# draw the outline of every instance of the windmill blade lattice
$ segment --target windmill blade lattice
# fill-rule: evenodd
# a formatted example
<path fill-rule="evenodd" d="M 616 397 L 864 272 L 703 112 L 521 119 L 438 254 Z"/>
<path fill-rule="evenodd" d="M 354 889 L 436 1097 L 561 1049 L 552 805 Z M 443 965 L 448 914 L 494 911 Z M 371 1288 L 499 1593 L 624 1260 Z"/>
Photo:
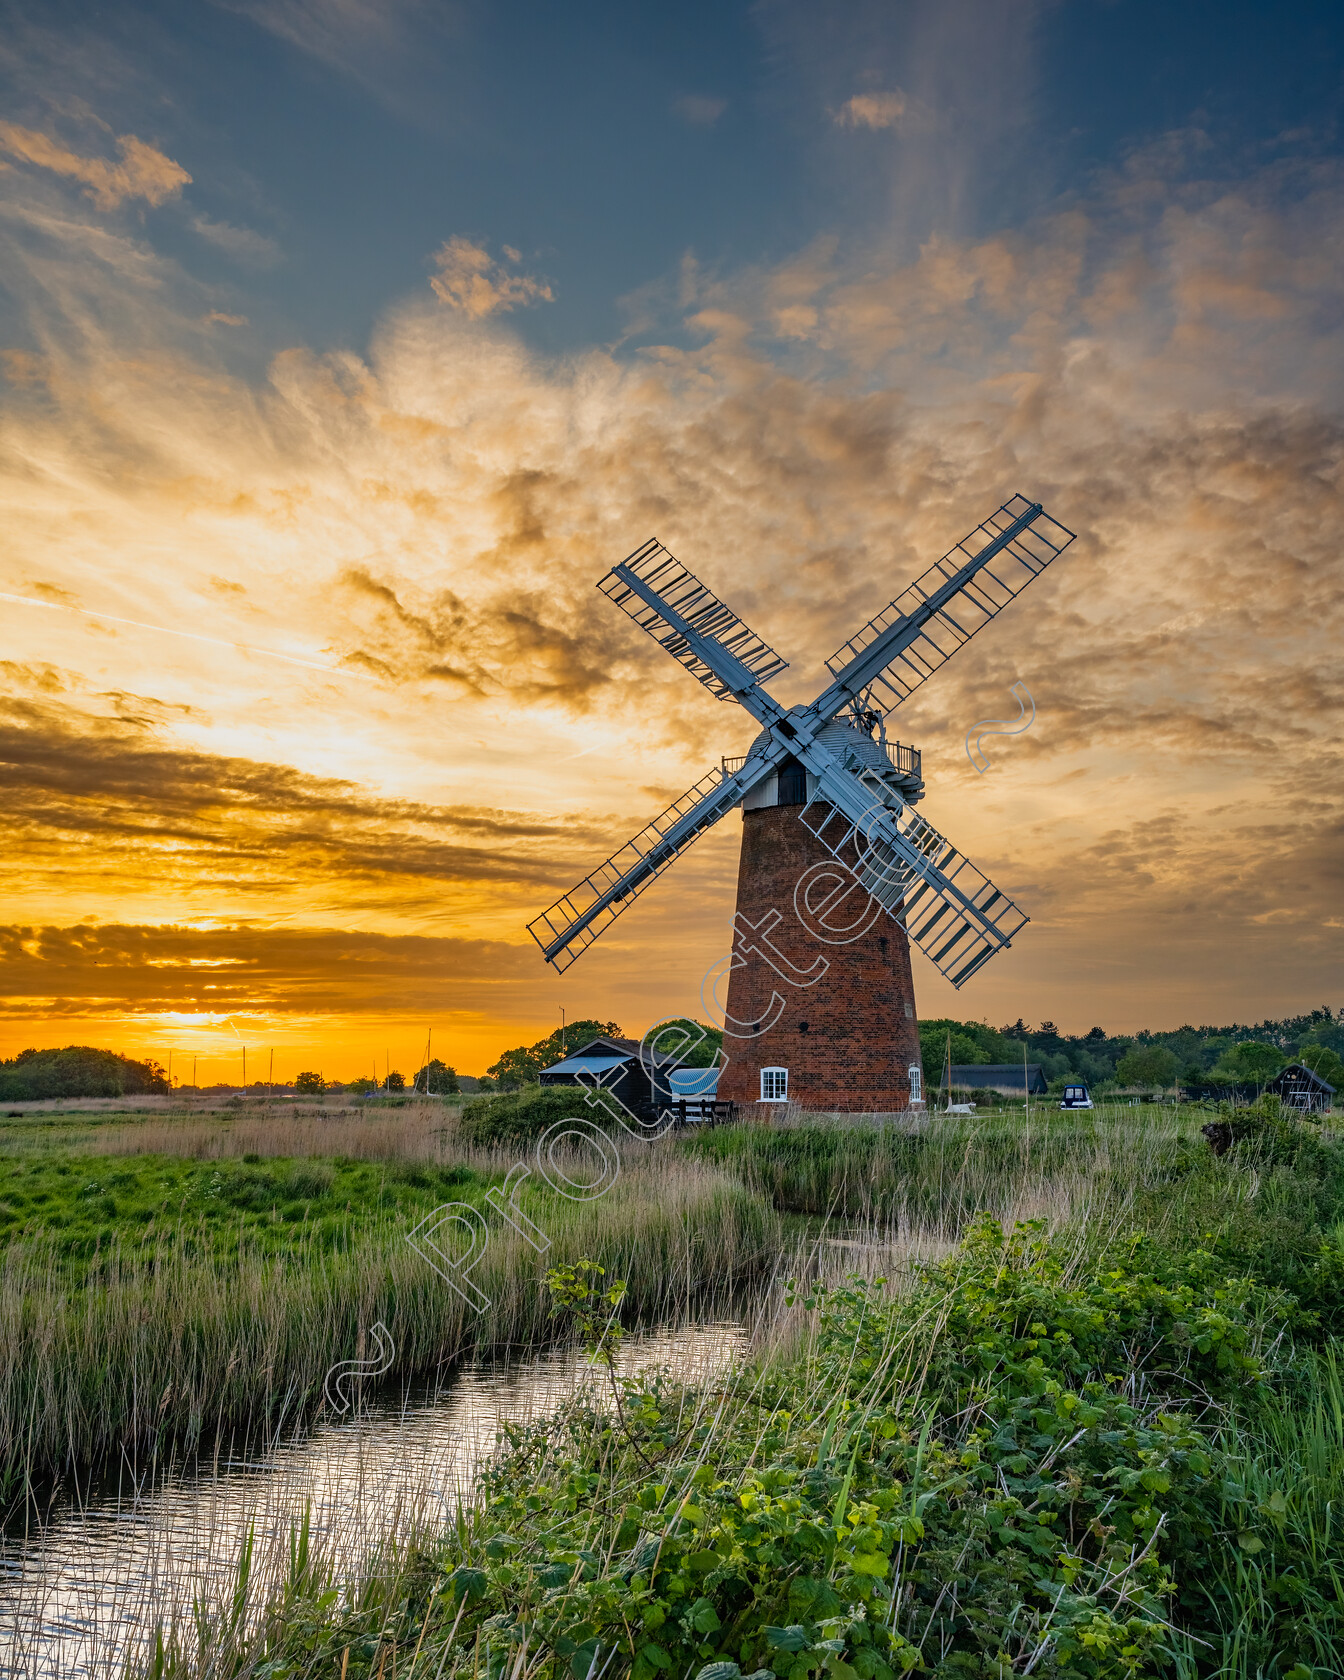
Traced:
<path fill-rule="evenodd" d="M 867 676 L 862 695 L 865 708 L 888 715 L 1000 612 L 1075 539 L 1073 534 L 1022 496 L 1017 494 L 946 554 L 825 663 L 839 684 L 880 637 L 905 622 L 924 620 L 912 637 L 879 672 Z M 1030 521 L 1004 544 L 1000 539 L 1030 515 Z M 977 559 L 995 542 L 1002 545 L 986 560 Z"/>
<path fill-rule="evenodd" d="M 651 539 L 596 585 L 720 700 L 737 699 L 737 691 L 691 648 L 682 634 L 620 574 L 624 572 L 637 579 L 703 636 L 713 639 L 761 684 L 788 667 L 788 662 L 744 624 L 741 619 L 655 540 Z"/>
<path fill-rule="evenodd" d="M 892 807 L 889 794 L 874 777 L 859 777 L 872 799 L 868 809 L 856 819 L 826 798 L 822 787 L 803 808 L 800 819 L 840 862 L 844 863 L 957 990 L 994 954 L 1007 946 L 1030 918 L 910 805 Z"/>
<path fill-rule="evenodd" d="M 1015 495 L 917 580 L 827 662 L 833 679 L 810 706 L 785 709 L 763 686 L 788 663 L 657 541 L 650 540 L 603 578 L 597 586 L 719 699 L 738 700 L 763 730 L 740 769 L 712 771 L 528 926 L 547 961 L 562 972 L 680 854 L 787 761 L 800 762 L 814 782 L 802 819 L 835 857 L 850 866 L 870 893 L 957 988 L 1012 939 L 1028 918 L 913 808 L 909 786 L 873 772 L 873 728 L 1017 596 L 1074 538 L 1037 503 Z"/>
<path fill-rule="evenodd" d="M 759 773 L 756 762 L 751 759 L 735 774 L 718 767 L 708 773 L 608 859 L 527 926 L 546 959 L 561 973 L 628 907 L 659 874 L 734 807 Z"/>

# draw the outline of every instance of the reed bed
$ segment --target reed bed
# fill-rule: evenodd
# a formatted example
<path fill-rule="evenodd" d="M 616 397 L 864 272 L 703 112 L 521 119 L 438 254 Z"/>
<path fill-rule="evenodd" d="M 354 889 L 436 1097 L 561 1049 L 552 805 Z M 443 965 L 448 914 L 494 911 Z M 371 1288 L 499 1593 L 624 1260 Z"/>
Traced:
<path fill-rule="evenodd" d="M 114 1244 L 100 1259 L 96 1287 L 74 1291 L 53 1245 L 38 1238 L 16 1240 L 0 1258 L 0 1454 L 12 1491 L 47 1470 L 148 1441 L 192 1443 L 227 1424 L 242 1422 L 267 1433 L 318 1404 L 327 1370 L 338 1360 L 365 1357 L 368 1328 L 382 1321 L 396 1345 L 396 1371 L 425 1371 L 476 1349 L 536 1346 L 554 1333 L 538 1279 L 544 1267 L 589 1254 L 628 1280 L 633 1316 L 645 1322 L 717 1300 L 769 1265 L 780 1250 L 778 1217 L 712 1164 L 632 1153 L 620 1180 L 602 1200 L 584 1204 L 546 1193 L 528 1199 L 528 1216 L 545 1231 L 551 1245 L 542 1257 L 509 1227 L 497 1225 L 471 1279 L 491 1304 L 479 1313 L 407 1243 L 404 1225 L 383 1219 L 358 1230 L 344 1249 L 320 1251 L 298 1234 L 293 1249 L 278 1258 L 245 1251 L 228 1260 L 189 1248 L 179 1235 L 159 1243 L 149 1255 Z"/>
<path fill-rule="evenodd" d="M 1168 1111 L 1121 1109 L 1113 1115 L 1051 1117 L 1029 1129 L 1021 1118 L 926 1115 L 880 1126 L 859 1118 L 826 1126 L 807 1116 L 779 1128 L 744 1125 L 622 1149 L 622 1175 L 610 1194 L 588 1205 L 548 1194 L 526 1204 L 552 1241 L 544 1259 L 495 1217 L 487 1254 L 470 1275 L 492 1304 L 478 1314 L 407 1244 L 404 1224 L 376 1213 L 352 1222 L 343 1243 L 319 1245 L 299 1227 L 286 1253 L 216 1256 L 182 1227 L 148 1244 L 115 1237 L 97 1258 L 94 1287 L 75 1292 L 53 1243 L 28 1235 L 0 1254 L 0 1458 L 9 1492 L 45 1472 L 140 1442 L 192 1442 L 239 1420 L 264 1431 L 311 1412 L 334 1362 L 365 1357 L 368 1328 L 381 1321 L 396 1342 L 396 1372 L 426 1371 L 477 1348 L 527 1348 L 552 1333 L 537 1280 L 546 1266 L 586 1254 L 629 1280 L 628 1306 L 639 1323 L 717 1307 L 746 1281 L 775 1275 L 908 1277 L 913 1263 L 948 1254 L 977 1212 L 1109 1234 L 1125 1221 L 1136 1189 L 1159 1178 L 1180 1128 Z M 198 1159 L 327 1157 L 463 1165 L 488 1178 L 506 1172 L 517 1151 L 466 1145 L 456 1135 L 455 1115 L 435 1103 L 388 1111 L 267 1112 L 106 1125 L 79 1150 L 110 1155 L 170 1154 Z M 780 1214 L 810 1215 L 807 1231 L 789 1230 Z"/>
<path fill-rule="evenodd" d="M 955 1244 L 969 1219 L 986 1211 L 1002 1219 L 1034 1218 L 1110 1230 L 1125 1219 L 1135 1194 L 1163 1179 L 1181 1137 L 1193 1133 L 1198 1122 L 1174 1109 L 1120 1107 L 1078 1114 L 1054 1112 L 1028 1118 L 1022 1111 L 974 1116 L 919 1114 L 879 1120 L 863 1116 L 795 1116 L 781 1126 L 730 1126 L 687 1139 L 680 1147 L 694 1158 L 716 1162 L 783 1210 L 864 1222 L 871 1227 L 911 1231 L 936 1244 Z"/>
<path fill-rule="evenodd" d="M 490 1169 L 496 1158 L 485 1151 L 475 1151 L 458 1139 L 458 1109 L 435 1103 L 418 1103 L 399 1108 L 366 1110 L 342 1106 L 293 1109 L 267 1106 L 228 1113 L 157 1115 L 137 1122 L 101 1125 L 80 1147 L 87 1152 L 113 1155 L 164 1154 L 219 1160 L 253 1153 L 265 1157 L 344 1156 L 355 1159 L 440 1163 L 450 1161 Z"/>

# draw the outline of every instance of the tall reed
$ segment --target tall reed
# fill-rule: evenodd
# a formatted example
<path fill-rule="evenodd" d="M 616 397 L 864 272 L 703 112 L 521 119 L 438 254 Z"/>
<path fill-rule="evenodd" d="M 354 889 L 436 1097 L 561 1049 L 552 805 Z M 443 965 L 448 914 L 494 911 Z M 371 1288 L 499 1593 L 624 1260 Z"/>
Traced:
<path fill-rule="evenodd" d="M 226 1421 L 270 1428 L 317 1403 L 328 1368 L 338 1360 L 362 1356 L 368 1327 L 381 1320 L 396 1343 L 396 1370 L 425 1370 L 473 1349 L 517 1347 L 544 1340 L 552 1333 L 537 1277 L 546 1266 L 589 1254 L 628 1279 L 632 1312 L 640 1319 L 658 1318 L 725 1294 L 735 1283 L 769 1265 L 779 1246 L 778 1219 L 746 1190 L 706 1163 L 659 1159 L 634 1150 L 613 1190 L 598 1202 L 578 1203 L 558 1196 L 534 1197 L 527 1209 L 551 1241 L 544 1257 L 496 1220 L 485 1255 L 469 1275 L 492 1304 L 479 1314 L 407 1243 L 405 1226 L 385 1218 L 351 1228 L 347 1246 L 323 1250 L 298 1235 L 293 1250 L 276 1260 L 245 1249 L 228 1260 L 191 1246 L 189 1231 L 166 1238 L 149 1254 L 115 1245 L 98 1258 L 95 1286 L 73 1292 L 52 1243 L 40 1237 L 17 1240 L 0 1259 L 0 1457 L 11 1482 L 118 1447 L 169 1436 L 189 1444 Z"/>
<path fill-rule="evenodd" d="M 1108 1112 L 1061 1114 L 1056 1110 L 1028 1119 L 1021 1111 L 972 1117 L 926 1113 L 879 1124 L 863 1116 L 800 1116 L 784 1126 L 739 1125 L 689 1137 L 679 1146 L 695 1158 L 713 1161 L 771 1199 L 780 1210 L 864 1221 L 874 1226 L 916 1230 L 937 1241 L 955 1242 L 969 1219 L 984 1211 L 1001 1218 L 1045 1217 L 1050 1221 L 1115 1225 L 1137 1190 L 1162 1178 L 1181 1134 L 1194 1130 L 1194 1121 L 1171 1110 L 1119 1108 Z"/>

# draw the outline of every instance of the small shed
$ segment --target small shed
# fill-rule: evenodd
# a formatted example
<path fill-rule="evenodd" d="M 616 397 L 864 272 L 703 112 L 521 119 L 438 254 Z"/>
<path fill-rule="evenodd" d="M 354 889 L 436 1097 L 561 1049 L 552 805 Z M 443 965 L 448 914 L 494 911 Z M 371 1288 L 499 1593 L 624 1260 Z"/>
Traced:
<path fill-rule="evenodd" d="M 1312 1070 L 1301 1063 L 1291 1063 L 1265 1088 L 1278 1094 L 1285 1109 L 1308 1113 L 1323 1113 L 1329 1111 L 1336 1089 Z"/>
<path fill-rule="evenodd" d="M 951 1085 L 956 1088 L 992 1090 L 1009 1096 L 1046 1095 L 1049 1091 L 1040 1064 L 953 1064 L 951 1068 Z"/>
<path fill-rule="evenodd" d="M 671 1074 L 679 1065 L 675 1057 L 649 1053 L 663 1088 L 655 1092 L 641 1053 L 641 1043 L 632 1039 L 599 1037 L 589 1041 L 540 1073 L 539 1082 L 543 1088 L 588 1084 L 594 1079 L 600 1080 L 631 1113 L 651 1117 L 668 1099 L 667 1085 Z"/>

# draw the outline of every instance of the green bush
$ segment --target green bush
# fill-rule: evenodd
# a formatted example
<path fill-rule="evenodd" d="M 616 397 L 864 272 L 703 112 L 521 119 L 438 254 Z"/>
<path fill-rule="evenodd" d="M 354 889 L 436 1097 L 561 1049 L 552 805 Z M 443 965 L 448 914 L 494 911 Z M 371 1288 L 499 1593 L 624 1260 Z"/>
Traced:
<path fill-rule="evenodd" d="M 583 1091 L 576 1087 L 551 1087 L 528 1086 L 521 1091 L 472 1099 L 463 1105 L 460 1134 L 465 1142 L 482 1145 L 530 1142 L 555 1121 L 571 1118 L 585 1118 L 607 1127 L 610 1123 L 603 1111 L 588 1105 Z"/>
<path fill-rule="evenodd" d="M 1176 1263 L 1132 1240 L 1080 1271 L 1074 1250 L 1055 1248 L 1038 1223 L 1004 1229 L 983 1219 L 949 1261 L 926 1268 L 912 1296 L 892 1298 L 860 1279 L 810 1294 L 819 1319 L 813 1362 L 758 1383 L 738 1409 L 686 1420 L 683 1399 L 658 1383 L 626 1383 L 620 1411 L 510 1428 L 503 1454 L 484 1478 L 486 1507 L 478 1538 L 444 1548 L 442 1580 L 461 1605 L 454 1672 L 505 1673 L 508 1654 L 522 1638 L 579 1680 L 613 1650 L 631 1679 L 889 1680 L 913 1672 L 989 1680 L 1034 1669 L 1062 1680 L 1133 1680 L 1171 1671 L 1174 1646 L 1188 1675 L 1213 1672 L 1190 1654 L 1211 1649 L 1223 1606 L 1199 1595 L 1230 1548 L 1302 1580 L 1309 1559 L 1284 1520 L 1292 1514 L 1292 1488 L 1249 1489 L 1227 1475 L 1213 1432 L 1198 1417 L 1208 1403 L 1265 1389 L 1257 1346 L 1283 1304 L 1248 1281 Z M 1307 1630 L 1291 1589 L 1239 1622 L 1261 1660 L 1302 1647 Z M 1307 1610 L 1325 1656 L 1338 1651 L 1338 1607 L 1314 1603 Z M 1147 1374 L 1141 1395 L 1126 1377 L 1138 1363 Z"/>

